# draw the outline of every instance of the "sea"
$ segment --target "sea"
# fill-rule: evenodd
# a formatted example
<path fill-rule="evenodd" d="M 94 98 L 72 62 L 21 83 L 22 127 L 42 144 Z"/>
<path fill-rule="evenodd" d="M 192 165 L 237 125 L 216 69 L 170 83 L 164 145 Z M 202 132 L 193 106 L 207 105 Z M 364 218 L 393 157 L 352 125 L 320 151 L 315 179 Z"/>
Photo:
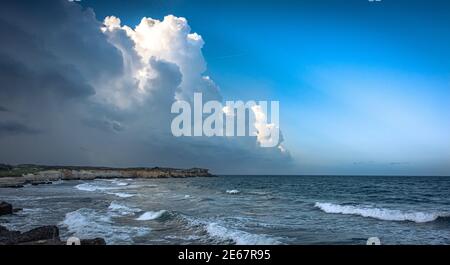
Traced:
<path fill-rule="evenodd" d="M 61 239 L 73 236 L 84 238 L 103 237 L 108 244 L 181 245 L 197 244 L 284 245 L 365 245 L 369 237 L 378 237 L 382 244 L 394 245 L 399 244 L 450 244 L 450 177 L 416 176 L 219 176 L 210 178 L 160 179 L 120 179 L 84 181 L 59 181 L 49 185 L 28 186 L 16 189 L 6 188 L 0 189 L 0 201 L 6 201 L 23 210 L 12 215 L 0 217 L 0 224 L 10 229 L 24 231 L 43 225 L 57 225 L 60 229 Z"/>

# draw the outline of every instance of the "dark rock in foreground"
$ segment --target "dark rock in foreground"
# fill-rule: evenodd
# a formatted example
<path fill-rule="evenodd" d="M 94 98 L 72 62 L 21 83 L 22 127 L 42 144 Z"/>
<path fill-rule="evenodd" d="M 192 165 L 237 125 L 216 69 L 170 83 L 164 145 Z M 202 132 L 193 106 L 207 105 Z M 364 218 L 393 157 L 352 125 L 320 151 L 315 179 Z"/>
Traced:
<path fill-rule="evenodd" d="M 0 202 L 0 217 L 1 215 L 5 215 L 12 214 L 13 212 L 13 208 L 11 204 L 4 202 Z"/>
<path fill-rule="evenodd" d="M 0 245 L 10 245 L 23 244 L 30 243 L 42 240 L 60 241 L 59 234 L 59 229 L 55 226 L 45 226 L 36 228 L 26 232 L 22 233 L 18 231 L 10 231 L 4 227 L 0 225 Z"/>
<path fill-rule="evenodd" d="M 36 228 L 26 232 L 22 233 L 18 231 L 11 231 L 4 227 L 0 225 L 0 245 L 66 245 L 66 242 L 62 241 L 59 236 L 59 231 L 58 227 L 54 226 L 44 226 Z M 105 239 L 100 238 L 96 238 L 94 239 L 87 239 L 81 240 L 81 245 L 106 245 Z"/>
<path fill-rule="evenodd" d="M 106 241 L 102 238 L 95 238 L 93 239 L 87 239 L 81 240 L 81 245 L 106 245 Z"/>
<path fill-rule="evenodd" d="M 59 235 L 59 231 L 58 227 L 54 226 L 42 226 L 23 233 L 18 236 L 17 238 L 17 242 L 20 243 L 24 243 L 43 240 L 51 240 L 60 241 Z"/>
<path fill-rule="evenodd" d="M 17 239 L 20 235 L 20 232 L 18 231 L 10 231 L 6 228 L 0 225 L 0 245 L 8 245 L 17 243 Z"/>

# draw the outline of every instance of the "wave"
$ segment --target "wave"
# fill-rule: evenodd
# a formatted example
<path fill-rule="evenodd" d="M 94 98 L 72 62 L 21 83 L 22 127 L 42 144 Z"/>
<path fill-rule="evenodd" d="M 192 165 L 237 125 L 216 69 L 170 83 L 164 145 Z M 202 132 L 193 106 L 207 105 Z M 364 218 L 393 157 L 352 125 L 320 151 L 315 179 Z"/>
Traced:
<path fill-rule="evenodd" d="M 276 245 L 281 243 L 276 240 L 265 235 L 253 234 L 239 230 L 234 229 L 230 229 L 217 223 L 212 222 L 206 225 L 206 230 L 209 235 L 226 241 L 231 241 L 238 245 Z"/>
<path fill-rule="evenodd" d="M 168 212 L 165 210 L 161 210 L 159 211 L 148 211 L 144 213 L 139 217 L 135 220 L 141 221 L 145 221 L 158 219 L 160 218 Z"/>
<path fill-rule="evenodd" d="M 142 211 L 141 209 L 137 208 L 132 208 L 122 204 L 116 203 L 118 202 L 112 201 L 114 202 L 111 202 L 109 207 L 107 208 L 113 213 L 117 213 L 124 216 L 129 215 L 133 215 L 138 212 Z"/>
<path fill-rule="evenodd" d="M 175 225 L 182 228 L 183 234 L 171 235 L 165 238 L 167 239 L 182 240 L 194 240 L 203 244 L 225 244 L 248 245 L 277 245 L 282 243 L 275 238 L 265 234 L 257 234 L 248 232 L 235 228 L 231 228 L 227 225 L 222 220 L 214 218 L 212 219 L 206 219 L 190 216 L 176 212 L 170 212 L 170 217 L 166 221 L 170 222 Z"/>
<path fill-rule="evenodd" d="M 113 181 L 114 184 L 118 186 L 128 186 L 129 184 L 129 183 L 117 181 Z"/>
<path fill-rule="evenodd" d="M 234 189 L 232 190 L 226 190 L 226 193 L 231 194 L 238 194 L 241 192 L 238 190 Z"/>
<path fill-rule="evenodd" d="M 99 191 L 112 190 L 117 188 L 109 187 L 99 186 L 88 183 L 84 183 L 82 184 L 76 185 L 75 188 L 82 191 L 87 191 L 91 192 L 95 191 Z"/>
<path fill-rule="evenodd" d="M 127 193 L 119 192 L 107 192 L 107 194 L 114 195 L 121 198 L 128 198 L 133 197 L 136 195 Z"/>
<path fill-rule="evenodd" d="M 97 190 L 97 187 L 87 183 L 83 183 L 83 184 L 76 185 L 75 188 L 82 191 L 88 191 L 92 192 Z"/>
<path fill-rule="evenodd" d="M 202 237 L 200 236 L 193 235 L 183 236 L 169 235 L 164 237 L 165 239 L 174 240 L 192 241 L 197 241 L 202 239 Z"/>
<path fill-rule="evenodd" d="M 112 183 L 116 185 L 116 187 L 105 186 L 92 184 L 93 183 L 84 183 L 76 185 L 75 188 L 81 191 L 85 191 L 90 192 L 98 191 L 103 192 L 110 195 L 114 195 L 121 198 L 129 198 L 135 196 L 134 194 L 131 194 L 123 192 L 111 192 L 117 190 L 121 190 L 122 187 L 126 186 L 130 187 L 128 183 L 122 182 L 120 182 L 116 180 L 105 180 L 108 182 Z"/>
<path fill-rule="evenodd" d="M 82 208 L 75 211 L 67 213 L 64 220 L 59 224 L 67 228 L 69 234 L 81 238 L 90 238 L 101 237 L 105 239 L 108 244 L 126 244 L 133 243 L 133 238 L 144 236 L 150 232 L 150 229 L 146 227 L 137 227 L 116 225 L 112 220 L 111 215 L 102 213 L 90 208 Z"/>
<path fill-rule="evenodd" d="M 433 222 L 440 218 L 446 218 L 450 217 L 450 214 L 446 213 L 437 213 L 415 212 L 408 212 L 404 211 L 381 208 L 367 207 L 362 206 L 342 205 L 330 203 L 322 203 L 316 202 L 314 207 L 318 208 L 327 213 L 338 214 L 352 215 L 356 215 L 364 217 L 368 217 L 380 220 L 391 221 L 409 221 L 419 223 Z"/>

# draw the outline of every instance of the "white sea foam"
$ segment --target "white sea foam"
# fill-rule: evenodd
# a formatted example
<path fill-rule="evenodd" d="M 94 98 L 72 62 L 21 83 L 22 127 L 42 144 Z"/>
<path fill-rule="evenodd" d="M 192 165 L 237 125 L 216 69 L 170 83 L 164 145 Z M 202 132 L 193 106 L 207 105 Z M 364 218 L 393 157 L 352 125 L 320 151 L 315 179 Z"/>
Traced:
<path fill-rule="evenodd" d="M 183 236 L 169 235 L 164 237 L 165 239 L 174 240 L 179 240 L 190 241 L 194 241 L 201 240 L 202 238 L 201 236 L 193 235 Z"/>
<path fill-rule="evenodd" d="M 107 194 L 114 195 L 121 198 L 129 198 L 135 196 L 134 194 L 125 193 L 121 192 L 107 192 Z"/>
<path fill-rule="evenodd" d="M 96 189 L 98 188 L 92 185 L 87 183 L 83 183 L 83 184 L 76 185 L 75 188 L 82 191 L 90 191 L 90 192 L 98 190 Z"/>
<path fill-rule="evenodd" d="M 240 191 L 235 189 L 231 189 L 233 190 L 226 190 L 226 193 L 231 194 L 236 194 L 240 193 Z"/>
<path fill-rule="evenodd" d="M 112 183 L 118 186 L 128 186 L 129 184 L 130 183 L 122 182 L 117 180 L 113 180 L 115 181 L 112 181 Z"/>
<path fill-rule="evenodd" d="M 206 225 L 206 230 L 209 235 L 213 237 L 218 238 L 222 240 L 230 240 L 239 245 L 276 245 L 281 243 L 276 240 L 265 235 L 253 234 L 246 232 L 238 230 L 228 228 L 213 222 Z"/>
<path fill-rule="evenodd" d="M 65 181 L 63 180 L 58 180 L 50 182 L 54 185 L 57 185 L 65 183 Z"/>
<path fill-rule="evenodd" d="M 120 214 L 121 215 L 133 215 L 136 213 L 141 211 L 141 209 L 137 208 L 128 207 L 128 206 L 121 204 L 115 201 L 113 201 L 108 208 L 111 212 Z"/>
<path fill-rule="evenodd" d="M 135 220 L 143 221 L 154 220 L 162 217 L 167 211 L 165 210 L 162 210 L 158 211 L 148 211 L 144 213 L 138 218 Z"/>
<path fill-rule="evenodd" d="M 342 205 L 330 203 L 321 203 L 317 202 L 314 207 L 318 208 L 327 213 L 340 214 L 351 215 L 355 215 L 389 221 L 410 221 L 420 223 L 430 222 L 434 221 L 440 217 L 446 217 L 450 214 L 436 213 L 416 212 L 404 211 L 381 208 L 377 208 L 364 206 L 360 206 Z"/>
<path fill-rule="evenodd" d="M 122 226 L 116 225 L 108 214 L 103 214 L 93 209 L 86 208 L 82 208 L 75 211 L 67 213 L 64 220 L 59 224 L 66 227 L 71 235 L 81 238 L 90 238 L 101 237 L 105 239 L 108 244 L 122 244 L 133 243 L 133 237 L 143 236 L 149 233 L 151 229 L 144 227 L 140 227 Z"/>
<path fill-rule="evenodd" d="M 99 191 L 112 190 L 116 188 L 110 187 L 108 187 L 100 186 L 88 183 L 81 183 L 83 184 L 76 185 L 75 188 L 82 191 L 90 191 L 88 192 Z"/>

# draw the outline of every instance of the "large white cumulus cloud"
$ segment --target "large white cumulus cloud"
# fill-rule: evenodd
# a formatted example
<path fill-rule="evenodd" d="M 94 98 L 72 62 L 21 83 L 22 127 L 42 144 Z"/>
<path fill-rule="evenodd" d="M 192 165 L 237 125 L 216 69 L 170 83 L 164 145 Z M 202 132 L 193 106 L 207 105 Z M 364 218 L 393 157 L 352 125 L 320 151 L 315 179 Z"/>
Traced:
<path fill-rule="evenodd" d="M 22 1 L 7 0 L 2 2 L 0 13 L 0 67 L 0 162 L 18 163 L 73 164 L 115 166 L 164 166 L 185 167 L 200 166 L 224 173 L 236 173 L 281 172 L 290 166 L 290 157 L 276 148 L 260 148 L 255 137 L 223 138 L 176 138 L 171 135 L 170 128 L 171 117 L 170 108 L 175 99 L 191 100 L 194 92 L 202 92 L 205 100 L 222 100 L 217 86 L 211 78 L 205 75 L 206 63 L 202 53 L 204 41 L 200 35 L 192 32 L 186 19 L 168 15 L 162 21 L 144 17 L 135 28 L 123 25 L 117 17 L 108 17 L 102 22 L 98 21 L 93 10 L 83 8 L 77 3 L 64 0 Z"/>
<path fill-rule="evenodd" d="M 151 63 L 155 61 L 162 61 L 174 64 L 178 67 L 182 77 L 181 82 L 174 95 L 169 94 L 166 96 L 173 100 L 186 100 L 191 101 L 194 92 L 202 92 L 206 100 L 221 100 L 220 94 L 217 87 L 210 77 L 203 75 L 206 70 L 206 63 L 202 53 L 204 42 L 201 36 L 192 32 L 185 18 L 168 15 L 162 21 L 150 18 L 143 18 L 140 23 L 133 29 L 127 25 L 122 26 L 119 18 L 112 16 L 105 18 L 102 30 L 108 37 L 109 42 L 121 51 L 126 69 L 125 77 L 135 81 L 136 85 L 132 91 L 127 90 L 129 97 L 121 94 L 117 97 L 113 97 L 111 102 L 123 108 L 128 107 L 134 100 L 141 101 L 147 97 L 153 97 L 152 93 L 161 88 L 153 86 L 151 82 L 158 74 Z M 103 91 L 103 96 L 108 98 L 112 91 L 110 86 Z M 121 90 L 123 88 L 115 86 L 115 89 Z"/>

